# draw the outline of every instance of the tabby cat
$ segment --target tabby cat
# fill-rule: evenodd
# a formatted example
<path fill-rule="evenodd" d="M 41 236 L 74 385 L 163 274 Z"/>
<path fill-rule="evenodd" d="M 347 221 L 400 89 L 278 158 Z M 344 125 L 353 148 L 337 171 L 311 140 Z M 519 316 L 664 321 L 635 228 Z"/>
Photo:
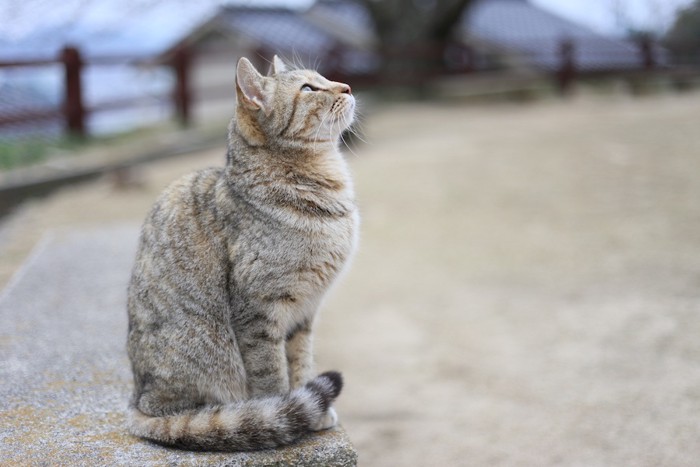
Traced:
<path fill-rule="evenodd" d="M 312 70 L 289 69 L 275 56 L 269 76 L 262 76 L 246 58 L 239 59 L 236 75 L 237 109 L 229 127 L 226 167 L 201 170 L 174 182 L 158 199 L 144 223 L 128 293 L 128 347 L 135 387 L 130 407 L 129 428 L 132 434 L 163 444 L 190 449 L 236 451 L 269 448 L 291 443 L 306 433 L 333 427 L 338 419 L 331 405 L 342 389 L 342 377 L 335 371 L 313 376 L 312 327 L 320 301 L 355 249 L 358 219 L 350 175 L 338 148 L 339 137 L 354 119 L 355 100 L 348 85 L 328 80 Z"/>

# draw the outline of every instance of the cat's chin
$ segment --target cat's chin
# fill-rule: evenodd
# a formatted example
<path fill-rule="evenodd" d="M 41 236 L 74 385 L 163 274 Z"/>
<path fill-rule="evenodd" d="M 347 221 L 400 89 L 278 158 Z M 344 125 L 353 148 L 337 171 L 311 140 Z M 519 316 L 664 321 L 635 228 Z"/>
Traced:
<path fill-rule="evenodd" d="M 354 121 L 354 109 L 350 109 L 346 114 L 342 116 L 337 119 L 337 124 L 333 136 L 338 139 L 342 134 L 344 132 L 349 129 L 352 125 Z"/>
<path fill-rule="evenodd" d="M 341 137 L 344 132 L 349 129 L 354 121 L 354 112 L 350 111 L 347 115 L 339 116 L 335 117 L 329 124 L 327 128 L 328 136 L 328 142 L 337 142 Z"/>
<path fill-rule="evenodd" d="M 349 128 L 352 124 L 354 120 L 356 102 L 353 96 L 345 94 L 346 95 L 339 96 L 333 105 L 332 111 L 334 118 L 342 129 L 341 132 Z"/>

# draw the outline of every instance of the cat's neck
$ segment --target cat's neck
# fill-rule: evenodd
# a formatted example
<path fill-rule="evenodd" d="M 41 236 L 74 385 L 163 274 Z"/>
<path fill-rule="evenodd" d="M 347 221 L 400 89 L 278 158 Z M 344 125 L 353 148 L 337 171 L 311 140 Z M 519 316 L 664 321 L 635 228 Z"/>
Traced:
<path fill-rule="evenodd" d="M 236 131 L 230 131 L 227 161 L 227 172 L 231 178 L 231 183 L 240 190 L 258 192 L 263 188 L 278 190 L 284 189 L 302 196 L 309 195 L 351 199 L 353 195 L 352 184 L 347 165 L 338 148 L 338 142 L 296 144 L 288 141 L 273 141 L 258 145 L 252 145 Z"/>
<path fill-rule="evenodd" d="M 311 139 L 290 137 L 286 136 L 266 135 L 255 121 L 249 118 L 235 118 L 229 123 L 228 136 L 229 147 L 246 148 L 250 150 L 276 153 L 282 155 L 304 153 L 311 155 L 317 155 L 321 157 L 331 152 L 337 152 L 340 140 L 339 136 L 332 139 L 326 139 L 319 137 Z"/>
<path fill-rule="evenodd" d="M 228 143 L 227 166 L 237 166 L 243 169 L 254 169 L 269 171 L 271 176 L 280 170 L 295 172 L 299 171 L 315 173 L 322 175 L 333 176 L 332 172 L 337 172 L 337 166 L 346 166 L 339 150 L 339 138 L 307 140 L 270 136 L 254 131 L 247 125 L 242 125 L 233 118 L 228 130 Z M 345 170 L 336 175 L 346 176 Z"/>
<path fill-rule="evenodd" d="M 234 140 L 229 142 L 227 161 L 227 167 L 235 174 L 248 174 L 261 181 L 265 178 L 270 184 L 275 183 L 289 184 L 299 180 L 324 180 L 329 183 L 321 182 L 318 186 L 337 186 L 349 184 L 350 179 L 346 164 L 335 143 L 324 146 L 309 147 L 287 146 L 263 146 L 251 147 L 240 144 Z"/>

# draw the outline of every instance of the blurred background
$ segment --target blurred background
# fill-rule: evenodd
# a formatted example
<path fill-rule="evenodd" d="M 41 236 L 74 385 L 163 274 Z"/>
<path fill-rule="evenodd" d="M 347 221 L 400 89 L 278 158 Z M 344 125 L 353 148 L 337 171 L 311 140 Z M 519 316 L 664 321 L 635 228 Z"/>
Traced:
<path fill-rule="evenodd" d="M 227 117 L 233 107 L 232 78 L 237 56 L 248 56 L 262 69 L 275 52 L 300 65 L 313 67 L 334 80 L 351 82 L 356 89 L 402 98 L 463 99 L 467 97 L 535 99 L 554 92 L 567 94 L 578 81 L 621 86 L 634 93 L 657 86 L 675 89 L 694 87 L 698 62 L 697 6 L 689 0 L 599 0 L 595 2 L 575 2 L 492 0 L 338 1 L 279 0 L 275 2 L 243 2 L 155 0 L 103 1 L 69 0 L 57 8 L 43 0 L 18 1 L 2 0 L 0 13 L 4 28 L 0 32 L 0 129 L 0 167 L 7 169 L 40 161 L 61 148 L 79 146 L 83 138 L 101 139 L 171 121 L 174 117 L 185 126 Z"/>
<path fill-rule="evenodd" d="M 355 262 L 325 304 L 316 335 L 319 369 L 336 368 L 345 373 L 348 387 L 338 402 L 341 421 L 358 449 L 361 465 L 695 465 L 700 455 L 700 341 L 700 103 L 700 0 L 344 0 L 239 2 L 166 0 L 64 0 L 0 0 L 0 288 L 6 285 L 45 233 L 139 224 L 159 192 L 181 174 L 224 162 L 226 126 L 235 108 L 234 66 L 242 55 L 266 71 L 273 54 L 351 85 L 359 101 L 359 119 L 344 145 L 353 172 L 363 221 L 360 249 Z"/>

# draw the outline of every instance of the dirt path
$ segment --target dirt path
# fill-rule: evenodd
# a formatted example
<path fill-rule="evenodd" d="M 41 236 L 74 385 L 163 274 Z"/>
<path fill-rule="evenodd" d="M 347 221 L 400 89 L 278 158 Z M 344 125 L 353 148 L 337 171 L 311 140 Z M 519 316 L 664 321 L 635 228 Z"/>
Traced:
<path fill-rule="evenodd" d="M 363 217 L 361 248 L 352 268 L 327 301 L 318 327 L 319 368 L 338 368 L 346 374 L 347 388 L 339 403 L 339 415 L 360 453 L 361 465 L 690 465 L 700 458 L 700 365 L 700 287 L 700 94 L 632 99 L 619 98 L 483 107 L 405 105 L 377 112 L 365 121 L 369 143 L 350 156 Z M 222 161 L 222 149 L 152 164 L 143 168 L 144 187 L 117 191 L 107 179 L 68 189 L 49 199 L 26 206 L 0 231 L 0 281 L 4 281 L 46 229 L 113 223 L 138 223 L 162 186 L 182 173 Z"/>

